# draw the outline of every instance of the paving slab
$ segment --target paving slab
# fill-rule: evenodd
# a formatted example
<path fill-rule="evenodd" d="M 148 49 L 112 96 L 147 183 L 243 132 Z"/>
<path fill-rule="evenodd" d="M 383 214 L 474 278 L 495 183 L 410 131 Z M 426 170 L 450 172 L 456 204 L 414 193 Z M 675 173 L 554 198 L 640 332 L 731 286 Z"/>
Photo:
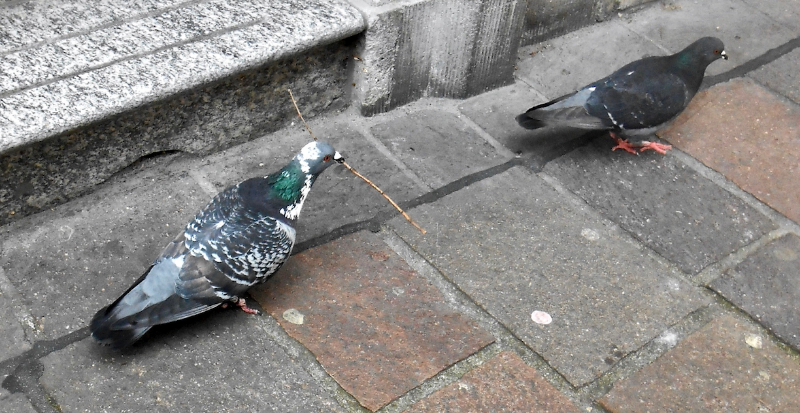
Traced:
<path fill-rule="evenodd" d="M 434 188 L 440 187 L 464 176 L 502 163 L 507 160 L 456 115 L 438 110 L 423 110 L 373 126 L 370 131 L 403 162 L 417 174 L 425 183 Z"/>
<path fill-rule="evenodd" d="M 298 243 L 323 234 L 343 225 L 371 218 L 382 211 L 394 210 L 392 206 L 375 190 L 341 166 L 335 166 L 325 171 L 317 180 L 304 206 L 296 226 Z M 250 177 L 261 176 L 274 172 L 290 160 L 311 139 L 307 131 L 297 126 L 232 148 L 204 159 L 197 172 L 219 190 Z M 422 195 L 422 189 L 413 184 L 394 163 L 383 155 L 358 132 L 352 126 L 353 118 L 343 115 L 312 121 L 310 126 L 319 139 L 330 143 L 343 155 L 350 166 L 371 180 L 397 202 L 402 202 Z"/>
<path fill-rule="evenodd" d="M 2 250 L 0 254 L 0 265 L 47 338 L 52 339 L 85 326 L 96 311 L 109 303 L 128 288 L 152 262 L 160 251 L 210 199 L 178 163 L 171 165 L 171 158 L 167 157 L 163 162 L 142 163 L 140 171 L 122 175 L 94 193 L 40 214 L 28 217 L 14 224 L 2 227 Z"/>
<path fill-rule="evenodd" d="M 657 259 L 612 223 L 600 217 L 585 206 L 565 197 L 527 169 L 517 166 L 503 173 L 476 183 L 430 204 L 415 208 L 409 213 L 429 232 L 422 236 L 397 219 L 390 221 L 395 231 L 461 289 L 546 360 L 576 387 L 592 381 L 610 368 L 625 355 L 637 349 L 689 313 L 708 303 L 699 290 L 682 280 L 679 273 Z M 549 313 L 554 321 L 548 325 L 535 324 L 530 315 L 537 310 Z"/>
<path fill-rule="evenodd" d="M 415 272 L 376 235 L 369 232 L 359 232 L 296 255 L 267 283 L 250 291 L 263 308 L 275 317 L 289 334 L 311 350 L 327 372 L 365 407 L 374 411 L 422 383 L 442 370 L 493 342 L 494 338 L 475 323 L 450 308 L 439 291 L 423 277 Z"/>
<path fill-rule="evenodd" d="M 668 129 L 659 133 L 663 138 L 715 170 L 719 171 L 738 186 L 794 221 L 800 223 L 800 188 L 797 184 L 797 178 L 800 173 L 800 107 L 775 95 L 750 79 L 735 79 L 706 90 L 697 96 L 684 113 L 680 115 Z"/>
<path fill-rule="evenodd" d="M 575 91 L 584 86 L 610 74 L 625 64 L 650 55 L 662 55 L 667 54 L 651 41 L 629 30 L 617 19 L 590 26 L 540 44 L 520 48 L 516 76 L 533 87 L 545 96 L 546 100 L 536 101 L 531 99 L 530 107 Z"/>
<path fill-rule="evenodd" d="M 0 287 L 0 361 L 8 359 L 23 353 L 31 348 L 31 346 L 26 339 L 25 334 L 18 318 L 14 310 L 11 295 L 5 292 Z M 0 268 L 0 277 L 3 272 Z"/>
<path fill-rule="evenodd" d="M 800 350 L 800 276 L 800 237 L 794 234 L 787 234 L 765 246 L 732 269 L 710 283 L 711 287 L 763 324 L 784 341 L 796 349 Z"/>
<path fill-rule="evenodd" d="M 528 366 L 515 354 L 503 351 L 496 357 L 466 374 L 457 381 L 440 390 L 412 406 L 407 412 L 411 413 L 434 412 L 516 412 L 559 413 L 580 413 L 579 409 L 538 374 L 535 369 Z"/>
<path fill-rule="evenodd" d="M 508 149 L 517 154 L 540 153 L 557 145 L 562 144 L 585 134 L 586 131 L 571 129 L 562 129 L 556 130 L 552 128 L 533 130 L 528 130 L 519 126 L 515 120 L 516 116 L 526 111 L 536 103 L 539 94 L 522 82 L 517 82 L 512 85 L 489 92 L 467 100 L 459 105 L 459 110 Z"/>
<path fill-rule="evenodd" d="M 628 29 L 657 43 L 671 53 L 678 52 L 699 38 L 707 36 L 719 37 L 723 42 L 730 60 L 717 62 L 708 67 L 705 75 L 716 75 L 732 69 L 798 36 L 799 33 L 780 24 L 757 9 L 742 1 L 718 0 L 671 0 L 669 8 L 655 7 L 646 8 L 629 19 L 619 21 Z"/>
<path fill-rule="evenodd" d="M 642 242 L 689 274 L 694 274 L 731 253 L 756 240 L 776 227 L 767 217 L 671 156 L 664 156 L 651 152 L 637 156 L 610 150 L 613 141 L 607 137 L 600 137 L 590 144 L 550 163 L 545 168 L 545 172 L 556 178 L 565 186 L 605 216 L 636 236 Z"/>
<path fill-rule="evenodd" d="M 13 394 L 9 393 L 4 389 L 0 389 L 0 406 L 3 412 L 14 413 L 37 413 L 24 394 L 18 393 Z"/>
<path fill-rule="evenodd" d="M 748 73 L 748 77 L 752 78 L 776 92 L 779 93 L 798 104 L 800 104 L 800 75 L 796 69 L 800 66 L 800 48 L 795 50 L 756 70 Z"/>
<path fill-rule="evenodd" d="M 614 389 L 599 401 L 610 413 L 634 412 L 696 413 L 716 412 L 793 412 L 800 403 L 800 365 L 766 338 L 761 338 L 758 328 L 728 316 L 722 316 L 684 340 L 667 353 L 632 376 L 614 384 Z"/>
<path fill-rule="evenodd" d="M 43 358 L 44 371 L 40 382 L 64 412 L 93 411 L 131 412 L 226 411 L 292 412 L 325 411 L 340 412 L 344 411 L 332 397 L 316 383 L 314 379 L 275 342 L 271 340 L 260 326 L 260 317 L 247 315 L 237 309 L 215 311 L 150 332 L 138 343 L 124 353 L 112 352 L 87 338 Z"/>
<path fill-rule="evenodd" d="M 796 33 L 800 34 L 800 8 L 795 0 L 741 0 L 746 4 L 767 15 L 769 18 L 774 20 L 788 28 L 793 29 Z"/>

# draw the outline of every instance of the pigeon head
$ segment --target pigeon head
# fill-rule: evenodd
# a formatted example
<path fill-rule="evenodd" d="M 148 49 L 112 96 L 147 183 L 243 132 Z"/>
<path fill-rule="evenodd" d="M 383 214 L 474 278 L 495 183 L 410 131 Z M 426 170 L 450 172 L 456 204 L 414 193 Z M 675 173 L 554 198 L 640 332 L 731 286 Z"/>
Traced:
<path fill-rule="evenodd" d="M 289 164 L 276 173 L 266 177 L 270 187 L 269 196 L 280 205 L 279 212 L 290 220 L 296 220 L 302 208 L 304 201 L 317 177 L 332 164 L 344 162 L 344 158 L 328 143 L 315 141 L 304 146 Z"/>
<path fill-rule="evenodd" d="M 710 64 L 720 58 L 727 60 L 727 55 L 724 49 L 724 44 L 720 39 L 713 37 L 703 37 L 693 43 L 677 54 L 679 63 L 685 66 L 702 68 L 704 70 Z"/>
<path fill-rule="evenodd" d="M 340 163 L 345 160 L 329 143 L 318 141 L 314 141 L 304 146 L 299 153 L 295 156 L 293 161 L 298 163 L 302 172 L 306 174 L 317 175 L 319 174 L 335 162 Z"/>

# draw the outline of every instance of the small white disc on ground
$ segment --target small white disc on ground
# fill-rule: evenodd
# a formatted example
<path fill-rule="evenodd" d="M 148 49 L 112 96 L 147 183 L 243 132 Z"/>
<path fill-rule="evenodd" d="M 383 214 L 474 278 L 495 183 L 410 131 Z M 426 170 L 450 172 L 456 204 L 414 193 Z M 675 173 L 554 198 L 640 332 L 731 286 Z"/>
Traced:
<path fill-rule="evenodd" d="M 541 311 L 537 310 L 532 312 L 531 317 L 532 321 L 533 321 L 538 324 L 541 324 L 546 325 L 551 323 L 552 322 L 552 318 L 548 313 Z"/>

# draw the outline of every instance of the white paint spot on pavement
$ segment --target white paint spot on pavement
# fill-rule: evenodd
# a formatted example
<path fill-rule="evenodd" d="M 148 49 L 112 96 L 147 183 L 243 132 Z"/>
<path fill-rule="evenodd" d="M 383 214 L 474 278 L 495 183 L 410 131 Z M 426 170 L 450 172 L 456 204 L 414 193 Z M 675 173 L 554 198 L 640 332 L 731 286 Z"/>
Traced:
<path fill-rule="evenodd" d="M 678 338 L 677 334 L 671 331 L 666 331 L 660 335 L 657 339 L 658 342 L 666 345 L 670 348 L 674 347 L 678 343 Z"/>
<path fill-rule="evenodd" d="M 586 228 L 581 231 L 581 235 L 588 240 L 592 241 L 596 241 L 600 239 L 600 236 L 598 232 L 594 230 L 589 228 Z"/>
<path fill-rule="evenodd" d="M 287 321 L 294 324 L 301 325 L 304 323 L 304 315 L 294 308 L 290 308 L 283 313 L 282 317 Z"/>
<path fill-rule="evenodd" d="M 754 334 L 748 334 L 745 338 L 745 342 L 751 347 L 757 349 L 761 349 L 763 346 L 763 341 L 761 336 Z"/>
<path fill-rule="evenodd" d="M 547 325 L 551 323 L 552 322 L 552 318 L 548 313 L 541 311 L 537 310 L 532 312 L 531 317 L 532 321 L 533 321 L 538 324 Z"/>

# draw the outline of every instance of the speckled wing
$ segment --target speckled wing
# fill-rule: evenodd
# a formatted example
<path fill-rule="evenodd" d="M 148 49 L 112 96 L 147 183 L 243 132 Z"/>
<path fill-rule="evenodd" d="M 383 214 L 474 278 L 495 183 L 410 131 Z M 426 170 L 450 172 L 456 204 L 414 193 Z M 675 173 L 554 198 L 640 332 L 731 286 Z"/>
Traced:
<path fill-rule="evenodd" d="M 677 74 L 665 70 L 659 65 L 660 59 L 626 66 L 606 78 L 594 83 L 587 88 L 595 88 L 587 99 L 585 107 L 588 114 L 603 120 L 604 124 L 619 129 L 641 129 L 655 127 L 673 118 L 687 106 L 694 94 Z"/>
<path fill-rule="evenodd" d="M 243 291 L 255 284 L 263 281 L 283 264 L 289 256 L 295 241 L 296 232 L 290 224 L 265 212 L 246 207 L 238 195 L 237 187 L 233 187 L 217 196 L 185 229 L 186 245 L 192 255 L 201 257 L 210 262 L 235 285 L 234 291 Z M 224 296 L 227 291 L 219 291 L 219 296 Z"/>

